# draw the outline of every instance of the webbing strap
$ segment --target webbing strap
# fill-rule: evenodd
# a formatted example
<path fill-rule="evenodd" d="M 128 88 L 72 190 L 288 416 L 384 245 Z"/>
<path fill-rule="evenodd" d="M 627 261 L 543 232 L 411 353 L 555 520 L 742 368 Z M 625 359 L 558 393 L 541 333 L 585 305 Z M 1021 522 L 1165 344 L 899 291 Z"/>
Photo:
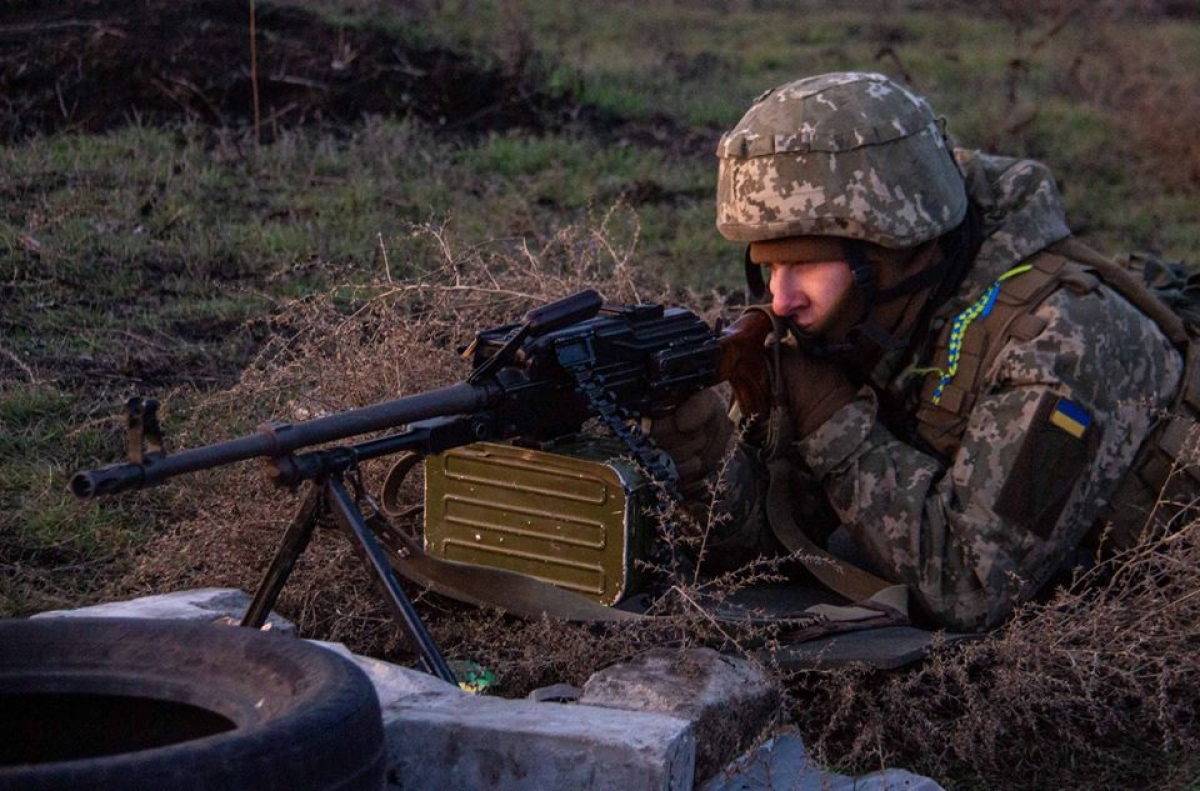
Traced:
<path fill-rule="evenodd" d="M 375 514 L 367 521 L 390 551 L 389 560 L 396 571 L 410 581 L 453 599 L 477 606 L 493 607 L 524 618 L 582 622 L 619 622 L 665 620 L 666 616 L 650 615 L 609 607 L 526 575 L 501 569 L 443 560 L 429 555 L 416 542 Z M 796 642 L 851 630 L 907 624 L 907 589 L 898 585 L 876 592 L 860 603 L 847 605 L 819 604 L 782 618 L 759 615 L 758 621 L 783 621 L 789 625 L 789 640 Z M 710 614 L 717 621 L 744 622 L 745 614 L 727 614 L 718 610 Z"/>
<path fill-rule="evenodd" d="M 1052 245 L 1049 249 L 1058 254 L 1091 267 L 1099 277 L 1141 312 L 1153 320 L 1172 343 L 1179 349 L 1186 349 L 1190 339 L 1183 320 L 1167 305 L 1155 296 L 1137 277 L 1114 261 L 1104 256 L 1073 236 Z"/>
<path fill-rule="evenodd" d="M 766 510 L 769 525 L 776 537 L 814 577 L 831 590 L 855 603 L 858 608 L 887 613 L 895 618 L 897 623 L 907 623 L 907 595 L 905 586 L 885 581 L 842 560 L 816 545 L 795 521 L 790 492 L 790 476 L 791 462 L 787 456 L 795 437 L 793 424 L 786 403 L 780 346 L 786 331 L 780 318 L 764 306 L 755 306 L 749 309 L 761 310 L 772 321 L 773 337 L 771 356 L 772 402 L 764 449 L 769 476 Z"/>
<path fill-rule="evenodd" d="M 945 457 L 950 457 L 957 450 L 984 373 L 991 367 L 1022 317 L 1027 315 L 1060 286 L 1062 272 L 1068 263 L 1064 257 L 1042 253 L 1034 257 L 1028 264 L 1011 269 L 989 287 L 980 298 L 945 327 L 936 347 L 934 367 L 915 371 L 927 374 L 937 374 L 937 379 L 926 383 L 917 414 L 917 431 L 922 441 Z M 976 324 L 981 315 L 986 317 Z"/>
<path fill-rule="evenodd" d="M 869 316 L 876 305 L 877 289 L 877 280 L 874 268 L 866 256 L 864 249 L 857 240 L 849 239 L 843 239 L 841 244 L 846 262 L 849 267 L 859 295 L 860 300 L 865 316 Z"/>
<path fill-rule="evenodd" d="M 977 319 L 986 319 L 994 308 L 1002 283 L 1017 275 L 1023 274 L 1033 269 L 1032 265 L 1026 264 L 1012 268 L 1004 273 L 972 304 L 958 314 L 951 322 L 946 369 L 934 369 L 939 375 L 939 381 L 930 398 L 935 405 L 939 404 L 945 388 L 958 372 L 963 337 L 968 327 Z"/>
<path fill-rule="evenodd" d="M 392 550 L 389 559 L 394 569 L 407 579 L 448 597 L 478 606 L 492 606 L 523 617 L 536 618 L 547 617 L 558 620 L 604 622 L 638 620 L 647 616 L 606 606 L 525 575 L 501 569 L 443 560 L 429 555 L 415 541 L 377 516 L 367 520 L 383 543 Z"/>
<path fill-rule="evenodd" d="M 950 260 L 942 255 L 931 265 L 920 270 L 894 286 L 880 290 L 875 298 L 880 305 L 894 300 L 902 296 L 908 296 L 933 287 L 943 282 L 950 268 Z"/>
<path fill-rule="evenodd" d="M 905 586 L 883 580 L 831 554 L 814 543 L 796 523 L 789 490 L 789 483 L 791 462 L 782 456 L 768 462 L 770 477 L 767 499 L 767 516 L 772 529 L 780 541 L 814 577 L 831 590 L 866 609 L 878 610 L 881 606 L 894 611 L 896 615 L 907 621 L 907 590 Z"/>
<path fill-rule="evenodd" d="M 1023 277 L 1013 279 L 1010 269 L 971 306 L 961 313 L 948 325 L 938 346 L 938 354 L 946 354 L 942 366 L 916 371 L 938 374 L 938 381 L 927 384 L 921 399 L 924 403 L 918 413 L 918 432 L 924 441 L 944 455 L 951 455 L 958 446 L 983 375 L 994 363 L 1023 316 L 1028 316 L 1073 273 L 1091 272 L 1152 320 L 1178 349 L 1187 349 L 1189 338 L 1184 323 L 1171 309 L 1155 296 L 1132 274 L 1075 238 L 1068 238 L 1052 245 L 1031 260 L 1032 267 Z M 972 354 L 959 358 L 967 344 L 966 331 L 973 321 L 986 317 L 987 330 L 977 339 Z"/>

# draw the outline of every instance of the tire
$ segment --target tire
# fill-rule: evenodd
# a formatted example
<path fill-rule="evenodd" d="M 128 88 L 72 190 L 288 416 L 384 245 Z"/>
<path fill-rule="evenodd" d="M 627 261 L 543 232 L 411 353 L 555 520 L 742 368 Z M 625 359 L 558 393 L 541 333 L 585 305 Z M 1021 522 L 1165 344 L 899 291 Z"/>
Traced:
<path fill-rule="evenodd" d="M 0 790 L 83 789 L 207 790 L 274 789 L 290 791 L 374 791 L 382 787 L 386 757 L 379 703 L 370 681 L 356 665 L 331 651 L 294 639 L 228 626 L 155 620 L 60 618 L 0 621 Z"/>

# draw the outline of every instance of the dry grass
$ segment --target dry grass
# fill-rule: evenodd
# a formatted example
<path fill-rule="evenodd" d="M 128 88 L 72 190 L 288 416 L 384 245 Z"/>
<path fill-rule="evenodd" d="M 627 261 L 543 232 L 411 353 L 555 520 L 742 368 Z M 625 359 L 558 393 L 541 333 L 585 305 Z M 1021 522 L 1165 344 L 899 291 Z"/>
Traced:
<path fill-rule="evenodd" d="M 1151 537 L 1083 576 L 1047 602 L 1025 605 L 1009 624 L 974 644 L 938 648 L 922 666 L 910 672 L 883 676 L 852 670 L 793 678 L 796 704 L 792 711 L 819 754 L 868 767 L 891 762 L 978 787 L 1067 788 L 1194 787 L 1196 766 L 1188 757 L 1200 744 L 1200 630 L 1200 522 L 1193 522 L 1175 533 Z"/>
<path fill-rule="evenodd" d="M 494 242 L 482 245 L 462 245 L 448 228 L 425 226 L 413 230 L 428 252 L 426 261 L 389 262 L 386 240 L 380 240 L 380 276 L 365 286 L 337 288 L 319 296 L 293 302 L 272 319 L 271 339 L 232 389 L 205 397 L 186 417 L 176 446 L 193 446 L 251 432 L 264 419 L 297 421 L 406 395 L 459 381 L 470 368 L 455 352 L 481 329 L 511 322 L 535 305 L 594 287 L 610 302 L 681 302 L 651 274 L 634 269 L 631 260 L 640 232 L 635 214 L 618 204 L 587 226 L 568 227 L 536 249 L 523 242 Z M 299 499 L 291 493 L 272 490 L 254 465 L 238 465 L 191 477 L 174 485 L 171 507 L 187 517 L 146 547 L 133 571 L 113 587 L 111 596 L 205 585 L 227 585 L 253 590 Z M 280 600 L 279 609 L 298 621 L 302 633 L 345 642 L 359 652 L 391 656 L 403 650 L 370 582 L 341 536 L 320 530 Z M 567 673 L 554 653 L 595 662 L 631 651 L 639 639 L 627 633 L 607 649 L 604 636 L 585 629 L 551 629 L 542 625 L 481 626 L 497 619 L 431 597 L 427 607 L 435 632 L 451 653 L 505 666 L 512 689 L 529 688 L 543 679 L 579 678 L 583 668 Z M 368 490 L 377 491 L 387 459 L 363 470 Z M 423 273 L 402 283 L 389 277 L 393 263 Z M 522 657 L 533 645 L 541 651 L 525 670 Z M 584 638 L 592 642 L 586 653 L 574 648 Z M 408 493 L 415 505 L 420 494 L 415 486 Z"/>
<path fill-rule="evenodd" d="M 1140 175 L 1151 178 L 1168 190 L 1187 191 L 1200 187 L 1200 140 L 1194 132 L 1200 125 L 1200 77 L 1193 71 L 1180 73 L 1165 69 L 1155 50 L 1142 47 L 1133 47 L 1110 32 L 1111 45 L 1120 56 L 1090 61 L 1094 71 L 1087 76 L 1093 97 L 1118 125 L 1124 136 L 1124 147 L 1128 156 L 1140 165 Z M 1160 31 L 1157 43 L 1160 47 L 1170 46 Z"/>
<path fill-rule="evenodd" d="M 1171 535 L 1155 537 L 1042 604 L 1026 605 L 1009 625 L 976 644 L 940 648 L 918 669 L 887 675 L 854 670 L 784 676 L 791 702 L 780 715 L 799 726 L 814 750 L 829 762 L 866 771 L 890 763 L 980 787 L 1109 787 L 1153 781 L 1183 786 L 1179 757 L 1200 746 L 1200 632 L 1200 522 Z M 335 290 L 293 303 L 273 319 L 273 338 L 233 389 L 209 397 L 186 416 L 185 443 L 193 445 L 251 431 L 261 419 L 298 420 L 416 392 L 461 379 L 468 366 L 453 351 L 481 328 L 506 323 L 538 303 L 592 287 L 612 301 L 698 302 L 696 295 L 668 291 L 655 277 L 632 266 L 638 233 L 636 216 L 619 205 L 586 225 L 566 228 L 537 250 L 515 241 L 465 246 L 448 228 L 415 228 L 430 253 L 418 279 L 393 282 L 382 242 L 378 277 L 368 287 Z M 779 639 L 777 631 L 738 629 L 711 620 L 706 606 L 747 582 L 775 574 L 771 563 L 713 583 L 678 578 L 655 612 L 670 617 L 619 628 L 523 621 L 409 590 L 448 656 L 476 660 L 500 673 L 502 694 L 515 695 L 554 681 L 582 683 L 592 671 L 654 646 L 714 645 L 748 654 Z M 135 569 L 110 592 L 113 596 L 214 584 L 253 589 L 297 502 L 294 495 L 273 491 L 251 464 L 194 477 L 174 487 L 173 506 L 190 516 L 146 546 Z M 300 563 L 278 606 L 308 635 L 344 642 L 361 653 L 400 658 L 407 653 L 370 583 L 341 535 L 322 530 Z M 365 469 L 368 488 L 377 489 L 384 465 Z"/>

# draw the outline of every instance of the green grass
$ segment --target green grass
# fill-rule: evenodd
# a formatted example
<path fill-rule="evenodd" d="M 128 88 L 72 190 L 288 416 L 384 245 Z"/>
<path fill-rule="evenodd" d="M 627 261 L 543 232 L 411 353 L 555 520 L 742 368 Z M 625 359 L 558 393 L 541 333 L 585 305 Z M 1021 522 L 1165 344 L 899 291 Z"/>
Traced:
<path fill-rule="evenodd" d="M 1165 53 L 1154 68 L 1165 75 L 1187 75 L 1200 66 L 1200 28 L 1192 23 L 1125 16 L 1105 24 L 1102 13 L 1078 17 L 1059 31 L 1056 12 L 1024 16 L 1020 32 L 1005 16 L 968 7 L 910 8 L 911 3 L 789 3 L 663 4 L 627 1 L 584 5 L 563 0 L 442 2 L 419 11 L 387 13 L 368 0 L 291 0 L 307 7 L 329 10 L 347 24 L 382 24 L 407 31 L 421 41 L 464 49 L 482 63 L 525 72 L 555 89 L 573 92 L 577 100 L 624 117 L 669 117 L 685 127 L 728 128 L 763 89 L 803 75 L 838 69 L 879 70 L 894 76 L 906 75 L 950 121 L 950 129 L 962 145 L 1045 159 L 1064 183 L 1072 219 L 1100 245 L 1113 250 L 1150 246 L 1177 257 L 1192 256 L 1200 222 L 1173 193 L 1164 194 L 1123 148 L 1128 138 L 1110 109 L 1083 95 L 1079 79 L 1103 93 L 1097 75 L 1128 50 Z M 555 142 L 502 140 L 479 151 L 484 168 L 503 178 L 524 179 L 543 166 L 594 180 L 600 177 L 565 150 L 555 162 Z M 543 201 L 578 207 L 580 191 L 545 179 L 535 184 Z M 705 242 L 670 239 L 661 246 L 667 250 L 706 248 Z M 1010 64 L 1016 59 L 1025 64 L 1010 104 Z M 451 210 L 451 202 L 435 191 L 429 204 L 433 214 Z M 713 168 L 712 151 L 695 151 L 699 169 Z M 703 273 L 696 285 L 709 285 L 708 268 Z M 1018 3 L 1012 8 L 1019 17 L 1028 10 Z"/>
<path fill-rule="evenodd" d="M 6 529 L 0 531 L 0 607 L 6 615 L 55 606 L 70 606 L 87 596 L 88 591 L 103 580 L 117 557 L 147 539 L 149 521 L 129 503 L 116 503 L 100 508 L 83 506 L 66 492 L 65 481 L 69 466 L 111 445 L 113 437 L 102 431 L 79 427 L 78 399 L 48 384 L 10 382 L 0 386 L 0 513 L 7 514 Z"/>

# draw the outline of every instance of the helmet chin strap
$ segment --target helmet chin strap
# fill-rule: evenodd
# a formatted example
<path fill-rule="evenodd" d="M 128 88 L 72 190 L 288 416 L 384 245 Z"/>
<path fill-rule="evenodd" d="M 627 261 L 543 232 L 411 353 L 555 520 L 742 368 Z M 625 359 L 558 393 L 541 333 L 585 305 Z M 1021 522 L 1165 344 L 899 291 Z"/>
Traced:
<path fill-rule="evenodd" d="M 751 258 L 751 248 L 748 244 L 745 249 L 744 260 L 744 268 L 749 304 L 761 304 L 770 301 L 770 295 L 765 281 L 762 274 L 763 267 L 753 262 Z"/>
<path fill-rule="evenodd" d="M 848 239 L 843 241 L 843 248 L 864 304 L 863 319 L 848 331 L 846 340 L 852 348 L 858 338 L 863 338 L 885 354 L 904 349 L 908 344 L 908 337 L 901 338 L 881 326 L 871 317 L 876 307 L 925 291 L 945 282 L 953 258 L 944 254 L 936 257 L 932 265 L 924 267 L 893 286 L 880 290 L 877 283 L 876 269 L 869 261 L 860 242 Z"/>

